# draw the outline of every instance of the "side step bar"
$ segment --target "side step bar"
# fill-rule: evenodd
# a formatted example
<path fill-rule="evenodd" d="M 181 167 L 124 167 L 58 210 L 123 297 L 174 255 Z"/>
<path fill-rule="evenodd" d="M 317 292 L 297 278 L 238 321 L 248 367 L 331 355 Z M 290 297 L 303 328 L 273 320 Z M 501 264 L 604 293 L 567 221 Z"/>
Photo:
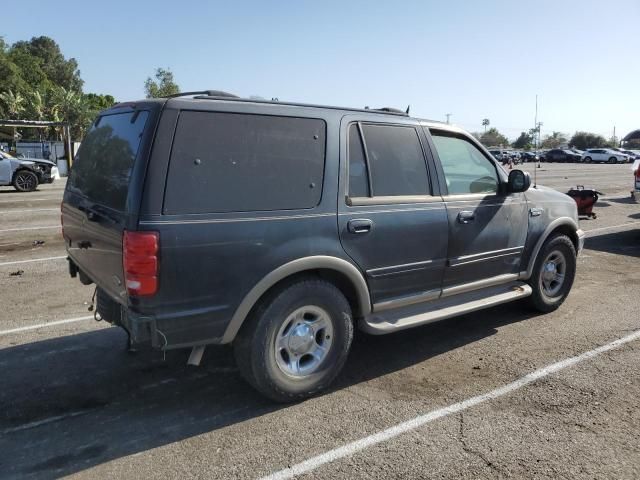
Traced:
<path fill-rule="evenodd" d="M 376 335 L 386 334 L 472 312 L 529 296 L 533 293 L 530 286 L 523 282 L 514 282 L 504 285 L 496 286 L 427 302 L 399 309 L 370 314 L 359 322 L 361 329 L 368 333 Z"/>

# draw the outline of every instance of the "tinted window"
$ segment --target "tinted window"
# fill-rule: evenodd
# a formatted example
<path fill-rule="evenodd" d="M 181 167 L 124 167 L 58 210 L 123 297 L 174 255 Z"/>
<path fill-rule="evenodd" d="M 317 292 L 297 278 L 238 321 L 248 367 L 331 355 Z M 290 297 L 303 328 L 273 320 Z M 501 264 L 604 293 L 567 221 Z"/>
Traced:
<path fill-rule="evenodd" d="M 424 195 L 429 194 L 427 173 L 425 160 L 416 130 L 412 127 L 364 124 L 362 126 L 372 180 L 371 188 L 373 196 Z"/>
<path fill-rule="evenodd" d="M 140 143 L 141 138 L 148 116 L 148 112 L 141 111 L 102 116 L 85 137 L 75 158 L 68 181 L 70 189 L 80 193 L 92 201 L 119 211 L 124 211 L 131 172 Z"/>
<path fill-rule="evenodd" d="M 493 193 L 497 191 L 498 177 L 494 164 L 487 159 L 473 144 L 462 138 L 447 135 L 432 131 L 433 140 L 443 169 L 448 189 L 450 194 Z"/>
<path fill-rule="evenodd" d="M 321 196 L 325 149 L 325 124 L 322 120 L 245 114 L 183 111 L 180 115 L 171 156 L 165 199 L 164 211 L 169 214 L 268 210 L 310 208 L 318 204 Z"/>
<path fill-rule="evenodd" d="M 364 153 L 359 131 L 357 124 L 352 124 L 349 129 L 349 143 L 348 147 L 349 169 L 349 197 L 369 197 L 369 191 L 367 170 Z"/>

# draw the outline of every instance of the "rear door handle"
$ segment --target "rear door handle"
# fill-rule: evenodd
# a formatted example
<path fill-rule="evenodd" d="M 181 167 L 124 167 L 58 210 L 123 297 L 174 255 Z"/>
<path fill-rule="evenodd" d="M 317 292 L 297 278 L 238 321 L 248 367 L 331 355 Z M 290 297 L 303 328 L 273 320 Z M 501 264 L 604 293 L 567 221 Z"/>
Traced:
<path fill-rule="evenodd" d="M 372 220 L 366 219 L 353 219 L 348 222 L 347 227 L 350 233 L 358 234 L 367 233 L 371 231 L 373 224 Z"/>
<path fill-rule="evenodd" d="M 462 224 L 467 224 L 473 222 L 475 219 L 475 213 L 472 211 L 460 211 L 458 215 L 458 222 Z"/>

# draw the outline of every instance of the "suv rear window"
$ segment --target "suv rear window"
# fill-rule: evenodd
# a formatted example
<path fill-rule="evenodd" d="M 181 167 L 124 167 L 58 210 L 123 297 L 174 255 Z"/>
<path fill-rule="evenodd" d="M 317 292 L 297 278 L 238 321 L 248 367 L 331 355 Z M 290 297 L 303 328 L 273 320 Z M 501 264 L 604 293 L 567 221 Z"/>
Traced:
<path fill-rule="evenodd" d="M 124 211 L 126 203 L 130 177 L 149 112 L 143 111 L 132 112 L 104 115 L 98 119 L 85 137 L 75 158 L 68 181 L 70 189 L 86 197 L 91 201 L 118 211 Z"/>
<path fill-rule="evenodd" d="M 312 208 L 318 204 L 321 198 L 325 153 L 325 122 L 319 119 L 213 112 L 184 111 L 180 114 L 172 149 L 164 207 L 164 214 L 212 213 Z"/>

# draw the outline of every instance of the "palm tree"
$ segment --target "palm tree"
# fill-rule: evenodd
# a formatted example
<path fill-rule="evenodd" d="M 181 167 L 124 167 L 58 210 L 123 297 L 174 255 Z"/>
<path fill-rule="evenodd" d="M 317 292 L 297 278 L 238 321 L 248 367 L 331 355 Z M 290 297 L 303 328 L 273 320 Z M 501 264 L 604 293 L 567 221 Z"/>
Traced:
<path fill-rule="evenodd" d="M 25 98 L 19 93 L 15 93 L 10 90 L 5 91 L 7 92 L 0 93 L 0 100 L 4 105 L 4 111 L 8 114 L 9 118 L 14 120 L 18 118 L 25 109 L 24 102 L 25 104 Z M 13 134 L 14 142 L 17 137 L 17 127 L 13 126 Z"/>
<path fill-rule="evenodd" d="M 490 120 L 487 118 L 486 118 L 482 120 L 482 125 L 484 126 L 484 130 L 486 134 L 487 127 L 490 125 Z"/>

